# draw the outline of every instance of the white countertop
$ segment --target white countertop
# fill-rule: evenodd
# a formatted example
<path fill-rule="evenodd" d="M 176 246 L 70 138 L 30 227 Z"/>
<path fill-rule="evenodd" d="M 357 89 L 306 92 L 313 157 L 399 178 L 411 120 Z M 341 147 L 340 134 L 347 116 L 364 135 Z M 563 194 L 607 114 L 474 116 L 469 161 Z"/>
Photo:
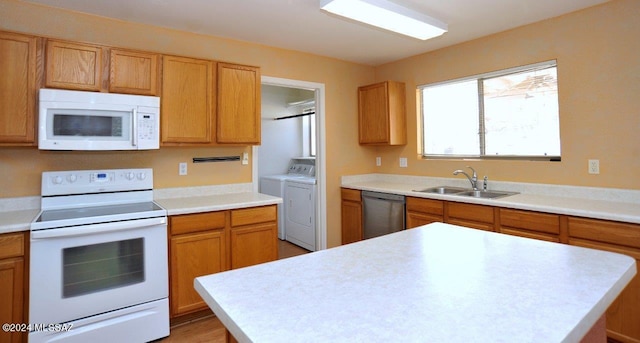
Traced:
<path fill-rule="evenodd" d="M 282 203 L 282 198 L 251 192 L 252 184 L 231 184 L 229 185 L 176 188 L 154 190 L 154 200 L 168 211 L 168 215 L 173 215 L 202 212 L 270 205 Z M 22 198 L 14 198 L 0 199 L 0 234 L 7 233 L 25 231 L 30 229 L 30 224 L 40 212 L 40 197 L 26 197 Z"/>
<path fill-rule="evenodd" d="M 607 308 L 636 273 L 635 260 L 623 255 L 459 227 L 440 222 L 425 226 L 296 257 L 196 278 L 195 288 L 231 333 L 241 342 L 456 342 L 577 342 L 605 312 Z"/>
<path fill-rule="evenodd" d="M 502 207 L 567 215 L 626 222 L 640 224 L 640 191 L 568 186 L 515 183 L 501 182 L 491 182 L 489 190 L 515 191 L 521 194 L 495 199 L 478 198 L 418 192 L 413 190 L 441 186 L 452 186 L 469 188 L 469 183 L 466 179 L 453 181 L 449 179 L 388 175 L 376 174 L 363 177 L 343 177 L 342 187 L 370 191 L 384 192 L 409 196 L 479 204 Z"/>
<path fill-rule="evenodd" d="M 179 197 L 155 199 L 157 203 L 167 210 L 168 215 L 174 215 L 213 211 L 270 205 L 282 203 L 281 198 L 253 192 L 243 192 L 241 193 L 232 193 L 194 196 L 188 197 Z"/>

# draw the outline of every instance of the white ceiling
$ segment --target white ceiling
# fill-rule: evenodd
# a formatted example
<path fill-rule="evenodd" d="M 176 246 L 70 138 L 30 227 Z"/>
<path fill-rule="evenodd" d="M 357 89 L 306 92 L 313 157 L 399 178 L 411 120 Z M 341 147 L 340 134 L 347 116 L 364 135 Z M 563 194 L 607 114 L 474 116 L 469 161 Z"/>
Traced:
<path fill-rule="evenodd" d="M 319 10 L 319 0 L 23 0 L 30 2 L 108 17 L 244 41 L 320 55 L 368 65 L 378 65 L 437 49 L 599 4 L 609 0 L 393 0 L 398 4 L 417 10 L 447 23 L 450 31 L 435 39 L 423 41 L 394 34 L 340 18 Z"/>

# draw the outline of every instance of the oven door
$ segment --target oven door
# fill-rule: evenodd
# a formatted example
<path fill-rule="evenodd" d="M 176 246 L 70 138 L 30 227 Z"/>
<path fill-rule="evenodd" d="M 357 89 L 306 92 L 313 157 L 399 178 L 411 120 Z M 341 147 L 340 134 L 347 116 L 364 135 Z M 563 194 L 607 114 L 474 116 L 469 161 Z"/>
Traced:
<path fill-rule="evenodd" d="M 61 323 L 163 298 L 168 298 L 167 248 L 166 217 L 160 217 L 35 231 L 31 233 L 30 287 L 29 315 L 31 323 Z"/>

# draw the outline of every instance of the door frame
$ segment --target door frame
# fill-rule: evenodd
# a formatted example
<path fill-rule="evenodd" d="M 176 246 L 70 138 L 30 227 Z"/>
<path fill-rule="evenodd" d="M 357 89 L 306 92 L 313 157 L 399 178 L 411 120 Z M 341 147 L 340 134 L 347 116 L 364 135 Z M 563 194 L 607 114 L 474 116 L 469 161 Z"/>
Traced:
<path fill-rule="evenodd" d="M 315 91 L 316 149 L 316 180 L 317 184 L 316 201 L 316 234 L 317 250 L 323 250 L 327 248 L 327 224 L 326 201 L 326 141 L 325 118 L 325 85 L 321 83 L 281 78 L 266 76 L 262 75 L 260 84 L 293 88 L 301 88 Z M 254 192 L 258 192 L 259 181 L 258 174 L 258 146 L 252 146 L 252 180 Z"/>

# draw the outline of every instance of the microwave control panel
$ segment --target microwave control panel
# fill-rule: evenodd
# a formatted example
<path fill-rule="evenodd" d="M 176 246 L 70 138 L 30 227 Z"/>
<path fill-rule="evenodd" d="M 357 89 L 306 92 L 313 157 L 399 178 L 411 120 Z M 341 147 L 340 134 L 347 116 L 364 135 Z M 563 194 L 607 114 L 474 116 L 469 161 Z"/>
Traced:
<path fill-rule="evenodd" d="M 159 148 L 159 117 L 158 112 L 154 113 L 151 111 L 146 111 L 142 108 L 140 108 L 137 114 L 137 133 L 138 143 L 140 148 Z"/>

